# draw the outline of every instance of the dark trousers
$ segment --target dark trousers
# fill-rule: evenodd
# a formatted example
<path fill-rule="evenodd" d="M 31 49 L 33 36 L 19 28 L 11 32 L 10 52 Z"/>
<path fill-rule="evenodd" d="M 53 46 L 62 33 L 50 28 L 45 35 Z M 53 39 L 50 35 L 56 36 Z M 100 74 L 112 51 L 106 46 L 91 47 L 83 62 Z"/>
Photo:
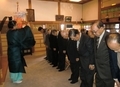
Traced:
<path fill-rule="evenodd" d="M 50 48 L 45 49 L 47 50 L 47 57 L 48 61 L 52 63 L 52 53 Z"/>
<path fill-rule="evenodd" d="M 94 70 L 84 69 L 81 67 L 80 70 L 80 76 L 81 82 L 80 87 L 93 87 L 94 75 Z M 102 86 L 101 85 L 101 87 L 102 87 Z"/>
<path fill-rule="evenodd" d="M 74 62 L 76 63 L 70 63 L 71 73 L 72 71 L 71 77 L 69 78 L 71 78 L 73 82 L 78 81 L 79 75 L 79 62 Z"/>
<path fill-rule="evenodd" d="M 58 64 L 58 51 L 56 50 L 55 52 L 53 49 L 52 54 L 52 59 L 53 57 L 52 62 L 52 64 L 55 66 L 59 65 Z"/>
<path fill-rule="evenodd" d="M 111 79 L 101 79 L 99 75 L 98 74 L 97 72 L 96 74 L 96 87 L 114 87 L 114 81 L 111 77 Z"/>
<path fill-rule="evenodd" d="M 58 56 L 59 54 L 58 58 L 58 65 L 59 63 L 58 68 L 62 70 L 65 69 L 65 61 L 66 57 L 65 59 L 66 55 L 66 54 L 61 51 L 60 50 Z"/>

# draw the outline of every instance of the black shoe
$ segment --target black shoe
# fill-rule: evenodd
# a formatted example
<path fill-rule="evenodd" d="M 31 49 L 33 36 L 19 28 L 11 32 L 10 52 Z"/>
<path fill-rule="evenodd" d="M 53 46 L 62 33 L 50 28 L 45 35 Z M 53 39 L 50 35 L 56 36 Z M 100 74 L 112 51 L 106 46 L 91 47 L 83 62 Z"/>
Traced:
<path fill-rule="evenodd" d="M 51 63 L 49 60 L 48 63 Z"/>
<path fill-rule="evenodd" d="M 68 81 L 72 80 L 73 79 L 69 78 Z"/>
<path fill-rule="evenodd" d="M 56 69 L 60 69 L 58 66 Z"/>
<path fill-rule="evenodd" d="M 69 83 L 73 84 L 79 81 L 72 81 Z"/>
<path fill-rule="evenodd" d="M 56 67 L 58 65 L 54 65 L 51 67 Z"/>
<path fill-rule="evenodd" d="M 64 71 L 64 69 L 60 69 L 59 72 Z"/>
<path fill-rule="evenodd" d="M 47 57 L 43 58 L 46 59 L 47 59 Z"/>

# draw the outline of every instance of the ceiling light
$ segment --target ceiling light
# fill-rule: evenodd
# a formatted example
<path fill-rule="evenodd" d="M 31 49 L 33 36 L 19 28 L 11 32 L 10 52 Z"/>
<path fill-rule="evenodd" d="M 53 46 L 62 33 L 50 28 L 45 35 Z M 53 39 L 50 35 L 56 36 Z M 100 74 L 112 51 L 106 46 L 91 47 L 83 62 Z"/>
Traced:
<path fill-rule="evenodd" d="M 75 2 L 80 2 L 82 0 L 70 0 L 68 1 Z"/>
<path fill-rule="evenodd" d="M 116 5 L 116 3 L 113 3 L 112 6 Z"/>

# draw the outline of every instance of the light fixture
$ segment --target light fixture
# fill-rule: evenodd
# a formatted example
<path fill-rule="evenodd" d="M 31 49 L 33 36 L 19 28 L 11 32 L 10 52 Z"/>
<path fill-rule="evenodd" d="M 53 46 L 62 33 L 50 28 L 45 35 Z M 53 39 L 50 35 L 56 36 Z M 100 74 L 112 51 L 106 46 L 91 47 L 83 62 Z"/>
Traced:
<path fill-rule="evenodd" d="M 114 3 L 110 5 L 114 6 L 117 5 L 115 4 L 117 3 Z"/>
<path fill-rule="evenodd" d="M 63 24 L 61 24 L 60 28 L 61 26 L 61 30 L 64 30 L 65 25 Z"/>
<path fill-rule="evenodd" d="M 75 2 L 80 2 L 82 0 L 70 0 L 68 1 Z"/>
<path fill-rule="evenodd" d="M 23 21 L 27 20 L 26 19 L 26 12 L 19 11 L 19 2 L 15 3 L 17 4 L 17 10 L 14 14 L 14 19 L 17 23 L 17 28 L 20 28 L 20 30 L 22 26 L 23 28 Z"/>

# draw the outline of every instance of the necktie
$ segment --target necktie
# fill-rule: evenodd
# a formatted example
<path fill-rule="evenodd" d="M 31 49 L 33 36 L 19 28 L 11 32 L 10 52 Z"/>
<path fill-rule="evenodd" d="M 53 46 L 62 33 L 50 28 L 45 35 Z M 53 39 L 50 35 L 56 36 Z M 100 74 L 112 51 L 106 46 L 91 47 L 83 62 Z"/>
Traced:
<path fill-rule="evenodd" d="M 96 40 L 96 47 L 98 50 L 99 44 L 99 37 L 97 37 Z"/>
<path fill-rule="evenodd" d="M 79 52 L 79 46 L 80 42 L 78 40 L 77 42 L 77 49 Z"/>

